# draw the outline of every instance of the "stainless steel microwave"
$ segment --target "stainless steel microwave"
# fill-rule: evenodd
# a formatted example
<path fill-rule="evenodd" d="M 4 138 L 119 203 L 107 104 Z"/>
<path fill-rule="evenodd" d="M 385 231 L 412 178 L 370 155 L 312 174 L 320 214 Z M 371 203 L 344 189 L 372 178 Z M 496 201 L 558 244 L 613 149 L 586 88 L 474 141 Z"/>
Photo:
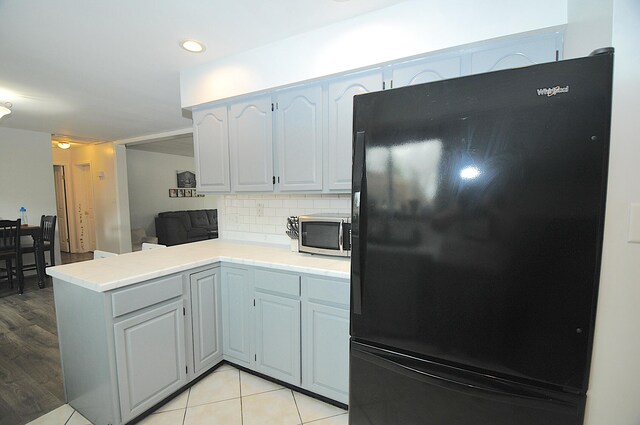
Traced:
<path fill-rule="evenodd" d="M 303 215 L 299 216 L 299 232 L 298 247 L 300 252 L 305 252 L 315 254 L 350 257 L 351 249 L 351 220 L 350 216 L 343 214 L 315 214 L 313 215 Z"/>

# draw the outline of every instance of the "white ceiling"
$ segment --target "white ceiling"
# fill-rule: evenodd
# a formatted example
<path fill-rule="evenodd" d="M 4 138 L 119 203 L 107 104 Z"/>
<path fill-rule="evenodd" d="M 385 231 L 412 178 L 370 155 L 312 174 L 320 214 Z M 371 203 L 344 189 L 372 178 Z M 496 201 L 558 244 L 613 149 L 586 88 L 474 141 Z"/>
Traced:
<path fill-rule="evenodd" d="M 390 5 L 399 3 L 403 0 L 226 0 L 0 0 L 0 104 L 11 101 L 13 113 L 0 119 L 0 126 L 66 135 L 81 139 L 118 140 L 191 127 L 191 120 L 182 116 L 179 95 L 179 71 L 188 68 Z M 207 48 L 204 54 L 191 54 L 181 49 L 177 43 L 186 37 L 203 41 Z"/>
<path fill-rule="evenodd" d="M 131 149 L 144 151 L 191 157 L 194 157 L 194 152 L 193 135 L 189 133 L 174 136 L 150 139 L 143 142 L 133 143 L 128 143 L 126 146 L 127 149 Z"/>

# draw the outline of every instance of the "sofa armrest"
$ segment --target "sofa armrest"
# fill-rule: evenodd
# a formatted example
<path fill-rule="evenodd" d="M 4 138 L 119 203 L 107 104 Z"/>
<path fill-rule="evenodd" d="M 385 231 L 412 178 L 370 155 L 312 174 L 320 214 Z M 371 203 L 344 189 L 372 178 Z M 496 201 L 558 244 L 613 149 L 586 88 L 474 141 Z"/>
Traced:
<path fill-rule="evenodd" d="M 187 242 L 187 231 L 181 219 L 173 217 L 155 217 L 156 233 L 158 239 L 158 243 L 169 246 Z"/>

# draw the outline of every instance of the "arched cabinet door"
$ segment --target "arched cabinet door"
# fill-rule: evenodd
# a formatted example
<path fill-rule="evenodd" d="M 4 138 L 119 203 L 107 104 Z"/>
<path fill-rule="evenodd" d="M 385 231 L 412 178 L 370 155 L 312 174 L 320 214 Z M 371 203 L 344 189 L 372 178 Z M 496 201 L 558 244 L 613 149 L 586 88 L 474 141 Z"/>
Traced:
<path fill-rule="evenodd" d="M 196 170 L 196 181 L 197 189 L 204 192 L 230 192 L 229 167 L 229 141 L 227 111 L 227 106 L 218 107 L 193 111 L 194 133 L 194 151 Z"/>
<path fill-rule="evenodd" d="M 231 166 L 231 185 L 233 191 L 242 192 L 273 192 L 273 184 L 272 119 L 271 97 L 267 95 L 231 105 L 229 111 L 229 131 Z"/>
<path fill-rule="evenodd" d="M 515 40 L 503 43 L 494 47 L 483 49 L 472 54 L 471 59 L 471 74 L 475 74 L 500 70 L 520 67 L 555 61 L 557 57 L 561 57 L 561 49 L 562 41 L 561 37 L 556 34 L 524 40 Z"/>
<path fill-rule="evenodd" d="M 431 59 L 427 60 L 418 60 L 394 65 L 391 72 L 392 79 L 390 88 L 395 88 L 425 83 L 462 76 L 461 65 L 462 61 L 460 56 L 436 60 Z"/>
<path fill-rule="evenodd" d="M 323 114 L 321 85 L 286 90 L 277 94 L 276 103 L 276 144 L 278 168 L 277 180 L 280 191 L 322 190 Z"/>
<path fill-rule="evenodd" d="M 330 82 L 328 88 L 328 137 L 327 141 L 328 149 L 328 179 L 327 186 L 329 190 L 350 191 L 351 187 L 352 141 L 353 113 L 353 96 L 370 92 L 382 90 L 382 73 L 379 69 L 375 71 L 359 74 Z"/>

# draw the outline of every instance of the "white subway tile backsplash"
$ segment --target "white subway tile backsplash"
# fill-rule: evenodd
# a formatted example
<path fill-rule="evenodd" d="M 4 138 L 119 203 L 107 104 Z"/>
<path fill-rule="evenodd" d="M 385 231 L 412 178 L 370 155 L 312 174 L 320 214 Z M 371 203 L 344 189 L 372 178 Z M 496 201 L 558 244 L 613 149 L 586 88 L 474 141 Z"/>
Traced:
<path fill-rule="evenodd" d="M 321 209 L 327 209 L 331 208 L 331 201 L 326 199 L 316 199 L 318 200 L 314 200 L 313 205 L 314 208 Z"/>
<path fill-rule="evenodd" d="M 305 214 L 322 213 L 350 213 L 350 194 L 317 194 L 303 195 L 299 194 L 287 195 L 258 195 L 236 194 L 234 195 L 224 195 L 224 201 L 220 203 L 218 212 L 220 219 L 220 229 L 222 238 L 274 243 L 289 244 L 289 238 L 285 234 L 287 217 Z M 262 205 L 262 215 L 258 217 L 258 204 Z"/>
<path fill-rule="evenodd" d="M 312 208 L 313 206 L 313 200 L 309 199 L 300 199 L 302 200 L 298 200 L 298 207 L 301 208 Z"/>

